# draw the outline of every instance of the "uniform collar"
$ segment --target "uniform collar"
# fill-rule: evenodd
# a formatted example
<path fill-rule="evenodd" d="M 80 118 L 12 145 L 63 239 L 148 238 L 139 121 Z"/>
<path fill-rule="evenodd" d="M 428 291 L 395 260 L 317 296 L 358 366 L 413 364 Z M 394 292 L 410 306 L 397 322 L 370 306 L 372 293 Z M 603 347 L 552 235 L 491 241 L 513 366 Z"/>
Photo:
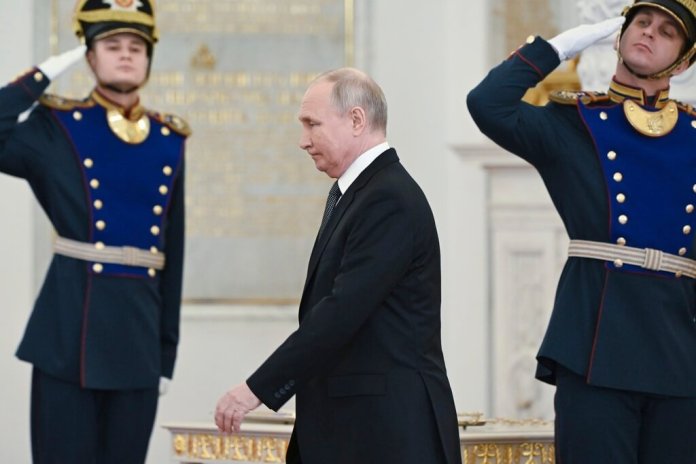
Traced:
<path fill-rule="evenodd" d="M 629 99 L 635 101 L 642 106 L 649 105 L 659 109 L 663 108 L 669 102 L 669 88 L 664 89 L 659 91 L 656 97 L 648 97 L 645 93 L 643 89 L 626 85 L 619 82 L 613 78 L 610 84 L 608 94 L 611 100 L 617 103 L 622 103 L 624 100 Z"/>
<path fill-rule="evenodd" d="M 141 105 L 139 101 L 136 105 L 129 109 L 126 109 L 115 103 L 104 96 L 95 89 L 90 93 L 90 98 L 107 110 L 116 110 L 124 117 L 131 121 L 138 121 L 145 113 L 145 108 Z"/>

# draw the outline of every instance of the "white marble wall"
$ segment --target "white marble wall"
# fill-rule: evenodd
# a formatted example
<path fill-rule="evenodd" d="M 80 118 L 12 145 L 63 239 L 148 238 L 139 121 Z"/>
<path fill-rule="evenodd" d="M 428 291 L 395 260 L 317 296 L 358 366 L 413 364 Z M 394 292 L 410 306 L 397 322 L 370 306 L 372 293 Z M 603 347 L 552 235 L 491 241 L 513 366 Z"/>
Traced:
<path fill-rule="evenodd" d="M 29 426 L 29 398 L 30 366 L 15 359 L 14 352 L 30 310 L 33 299 L 33 200 L 29 189 L 23 181 L 4 176 L 0 177 L 0 215 L 1 219 L 0 246 L 0 303 L 2 310 L 2 321 L 0 325 L 0 371 L 2 376 L 0 390 L 0 462 L 30 463 Z M 0 22 L 0 82 L 7 82 L 32 63 L 32 2 L 14 2 L 2 0 Z"/>

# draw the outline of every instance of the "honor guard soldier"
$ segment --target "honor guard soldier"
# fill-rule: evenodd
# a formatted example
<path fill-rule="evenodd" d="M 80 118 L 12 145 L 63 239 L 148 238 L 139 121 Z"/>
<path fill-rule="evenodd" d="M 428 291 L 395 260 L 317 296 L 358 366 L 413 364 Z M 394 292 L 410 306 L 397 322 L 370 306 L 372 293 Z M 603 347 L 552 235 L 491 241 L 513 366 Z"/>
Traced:
<path fill-rule="evenodd" d="M 625 8 L 621 17 L 571 29 L 547 41 L 535 36 L 497 67 L 468 95 L 468 109 L 482 132 L 505 149 L 528 161 L 539 172 L 570 237 L 569 257 L 560 277 L 553 312 L 538 355 L 537 379 L 556 385 L 555 408 L 556 462 L 564 464 L 612 463 L 621 464 L 696 463 L 696 309 L 696 150 L 696 114 L 691 106 L 669 99 L 670 78 L 683 72 L 693 63 L 696 39 L 696 3 L 692 0 L 638 0 Z M 607 93 L 565 91 L 552 96 L 550 103 L 540 108 L 521 101 L 526 90 L 533 87 L 559 65 L 593 43 L 617 32 L 618 63 Z"/>
<path fill-rule="evenodd" d="M 75 31 L 85 45 L 50 59 L 0 89 L 0 171 L 26 179 L 55 229 L 55 252 L 16 356 L 33 364 L 31 419 L 33 463 L 122 463 L 144 463 L 159 395 L 173 374 L 178 339 L 184 244 L 184 147 L 189 131 L 183 119 L 146 110 L 139 102 L 138 92 L 147 80 L 157 36 L 151 0 L 80 0 L 74 14 Z M 56 75 L 85 56 L 97 84 L 87 99 L 76 101 L 43 94 Z M 18 123 L 18 115 L 33 107 L 27 119 Z"/>

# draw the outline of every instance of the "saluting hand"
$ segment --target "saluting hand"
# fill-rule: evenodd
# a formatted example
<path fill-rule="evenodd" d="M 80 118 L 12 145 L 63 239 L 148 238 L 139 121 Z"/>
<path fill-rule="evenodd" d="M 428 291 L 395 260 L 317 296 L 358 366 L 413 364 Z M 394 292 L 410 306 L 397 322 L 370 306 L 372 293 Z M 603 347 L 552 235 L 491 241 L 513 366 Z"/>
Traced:
<path fill-rule="evenodd" d="M 560 60 L 563 61 L 572 58 L 580 52 L 596 42 L 618 31 L 627 18 L 623 16 L 611 18 L 594 24 L 584 24 L 567 30 L 548 40 L 548 41 L 557 52 Z"/>
<path fill-rule="evenodd" d="M 215 414 L 215 421 L 218 428 L 221 432 L 228 433 L 239 433 L 241 424 L 246 414 L 260 406 L 261 402 L 253 393 L 246 383 L 242 383 L 224 394 L 217 403 Z"/>
<path fill-rule="evenodd" d="M 52 56 L 39 65 L 37 66 L 45 76 L 52 80 L 63 72 L 72 65 L 84 57 L 87 49 L 86 45 L 81 45 L 73 49 L 58 55 Z"/>

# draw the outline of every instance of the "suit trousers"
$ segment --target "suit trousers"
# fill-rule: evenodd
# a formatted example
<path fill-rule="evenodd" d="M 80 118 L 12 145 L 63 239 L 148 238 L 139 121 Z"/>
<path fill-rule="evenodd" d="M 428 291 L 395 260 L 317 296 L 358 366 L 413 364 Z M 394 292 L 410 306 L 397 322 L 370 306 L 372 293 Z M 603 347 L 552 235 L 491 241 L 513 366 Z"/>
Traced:
<path fill-rule="evenodd" d="M 555 395 L 555 435 L 557 464 L 635 464 L 696 463 L 696 441 L 693 434 L 696 429 L 696 398 L 671 397 L 592 386 L 587 384 L 584 378 L 559 365 L 556 374 L 557 387 Z"/>
<path fill-rule="evenodd" d="M 85 389 L 76 384 L 58 379 L 34 368 L 32 378 L 31 407 L 31 431 L 33 464 L 137 464 L 145 462 L 147 450 L 157 408 L 158 388 L 127 391 Z"/>

